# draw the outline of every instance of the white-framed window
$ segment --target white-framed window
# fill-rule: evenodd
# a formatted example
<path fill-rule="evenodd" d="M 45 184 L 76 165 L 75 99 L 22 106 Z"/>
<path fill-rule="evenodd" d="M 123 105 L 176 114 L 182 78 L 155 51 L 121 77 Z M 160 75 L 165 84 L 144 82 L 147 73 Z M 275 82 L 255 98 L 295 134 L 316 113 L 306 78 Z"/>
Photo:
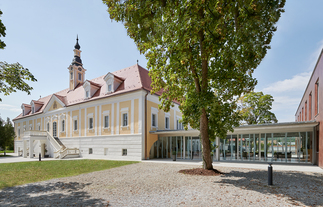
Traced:
<path fill-rule="evenodd" d="M 40 123 L 37 123 L 38 132 L 39 130 L 40 132 L 41 126 L 40 128 Z"/>
<path fill-rule="evenodd" d="M 32 130 L 33 128 L 32 124 L 30 124 L 29 129 Z"/>
<path fill-rule="evenodd" d="M 57 137 L 57 122 L 55 122 L 57 121 L 53 122 L 53 135 L 52 133 L 53 137 Z"/>
<path fill-rule="evenodd" d="M 169 119 L 170 121 L 169 117 L 165 117 L 165 129 L 169 129 Z"/>
<path fill-rule="evenodd" d="M 153 107 L 151 107 L 151 127 L 158 128 L 158 109 Z"/>
<path fill-rule="evenodd" d="M 20 128 L 18 128 L 18 135 L 20 138 Z"/>
<path fill-rule="evenodd" d="M 26 126 L 24 124 L 23 128 L 23 131 L 26 131 Z"/>
<path fill-rule="evenodd" d="M 25 114 L 25 109 L 23 108 L 22 116 L 26 115 Z"/>
<path fill-rule="evenodd" d="M 108 84 L 108 92 L 111 92 L 112 90 L 112 84 Z"/>
<path fill-rule="evenodd" d="M 127 156 L 127 149 L 122 149 L 122 156 Z"/>
<path fill-rule="evenodd" d="M 124 127 L 128 126 L 128 113 L 122 113 L 122 126 Z"/>
<path fill-rule="evenodd" d="M 61 131 L 64 132 L 65 132 L 65 120 L 62 120 L 61 123 Z"/>
<path fill-rule="evenodd" d="M 109 128 L 109 115 L 105 115 L 104 118 L 104 128 Z"/>
<path fill-rule="evenodd" d="M 129 109 L 128 107 L 124 108 L 123 108 L 119 111 L 121 111 L 121 116 L 122 120 L 120 121 L 122 121 L 121 126 L 124 127 L 128 127 L 129 125 L 128 115 Z"/>
<path fill-rule="evenodd" d="M 157 126 L 156 122 L 157 124 L 157 115 L 156 114 L 152 114 L 152 127 L 156 127 Z"/>
<path fill-rule="evenodd" d="M 89 128 L 90 130 L 93 129 L 93 117 L 90 117 L 89 120 Z"/>
<path fill-rule="evenodd" d="M 176 121 L 177 125 L 177 130 L 183 130 L 183 126 L 181 122 L 180 123 L 180 119 L 177 119 L 177 123 Z"/>
<path fill-rule="evenodd" d="M 86 92 L 86 98 L 89 98 L 90 95 L 88 94 L 90 94 L 88 90 Z"/>
<path fill-rule="evenodd" d="M 77 131 L 78 129 L 78 122 L 76 118 L 74 121 L 73 119 L 74 127 L 74 131 Z"/>
<path fill-rule="evenodd" d="M 32 113 L 34 113 L 35 112 L 34 107 L 33 105 L 32 107 Z"/>

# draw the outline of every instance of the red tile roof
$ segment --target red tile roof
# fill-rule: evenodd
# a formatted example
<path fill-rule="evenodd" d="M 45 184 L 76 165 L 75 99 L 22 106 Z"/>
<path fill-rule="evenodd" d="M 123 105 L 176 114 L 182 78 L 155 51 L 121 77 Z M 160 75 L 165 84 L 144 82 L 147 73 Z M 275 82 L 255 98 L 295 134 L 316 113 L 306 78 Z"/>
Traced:
<path fill-rule="evenodd" d="M 65 89 L 40 99 L 36 101 L 44 103 L 41 108 L 37 112 L 33 114 L 30 113 L 24 116 L 21 114 L 14 119 L 15 120 L 29 116 L 37 114 L 42 113 L 45 108 L 53 95 L 55 95 L 58 99 L 64 103 L 66 107 L 73 105 L 98 99 L 112 96 L 136 90 L 143 89 L 149 91 L 152 89 L 150 85 L 151 84 L 151 80 L 148 74 L 150 72 L 137 64 L 111 73 L 118 79 L 123 81 L 119 86 L 113 93 L 106 93 L 106 83 L 104 80 L 105 75 L 95 78 L 89 81 L 92 84 L 99 88 L 91 98 L 84 100 L 84 89 L 80 83 L 74 90 Z M 161 95 L 160 91 L 156 94 Z M 25 106 L 30 107 L 30 104 L 29 106 L 25 104 Z"/>

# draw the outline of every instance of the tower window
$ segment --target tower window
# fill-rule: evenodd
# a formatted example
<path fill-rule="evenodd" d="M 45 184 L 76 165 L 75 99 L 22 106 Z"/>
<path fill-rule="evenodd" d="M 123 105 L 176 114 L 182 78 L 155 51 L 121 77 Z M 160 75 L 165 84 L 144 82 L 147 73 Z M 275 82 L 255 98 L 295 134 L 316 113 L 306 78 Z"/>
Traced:
<path fill-rule="evenodd" d="M 78 77 L 80 81 L 82 80 L 82 76 L 81 73 L 78 73 Z"/>
<path fill-rule="evenodd" d="M 70 74 L 70 78 L 72 81 L 73 77 L 73 72 L 71 72 Z"/>

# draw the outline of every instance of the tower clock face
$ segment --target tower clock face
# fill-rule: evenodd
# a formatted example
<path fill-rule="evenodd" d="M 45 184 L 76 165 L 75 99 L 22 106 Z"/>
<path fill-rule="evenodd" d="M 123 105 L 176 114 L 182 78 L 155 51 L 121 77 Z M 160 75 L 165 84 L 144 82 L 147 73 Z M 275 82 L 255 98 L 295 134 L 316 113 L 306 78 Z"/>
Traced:
<path fill-rule="evenodd" d="M 82 71 L 82 69 L 80 68 L 77 69 L 80 71 Z"/>

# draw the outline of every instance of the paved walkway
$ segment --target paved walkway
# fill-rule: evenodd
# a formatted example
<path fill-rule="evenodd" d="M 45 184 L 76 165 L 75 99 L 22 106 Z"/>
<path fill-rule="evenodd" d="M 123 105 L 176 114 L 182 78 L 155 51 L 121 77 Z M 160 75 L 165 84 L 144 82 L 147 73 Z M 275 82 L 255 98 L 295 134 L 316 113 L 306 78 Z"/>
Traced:
<path fill-rule="evenodd" d="M 289 165 L 283 164 L 273 164 L 273 170 L 282 171 L 289 171 L 306 172 L 323 173 L 323 169 L 317 166 L 309 165 L 299 165 L 293 164 Z M 225 167 L 240 168 L 251 169 L 268 170 L 268 163 L 246 163 L 224 162 L 214 162 L 213 165 L 215 168 L 220 167 Z M 152 160 L 144 160 L 141 162 L 161 163 L 172 164 L 176 164 L 195 165 L 202 166 L 202 161 L 188 160 L 182 160 L 178 159 L 177 161 L 173 161 L 170 159 L 154 159 Z M 17 153 L 6 153 L 12 157 L 0 157 L 0 163 L 26 162 L 39 161 L 38 157 L 32 159 L 28 158 L 24 158 L 20 156 L 17 156 Z M 64 160 L 87 159 L 105 159 L 101 156 L 97 156 L 93 155 L 92 157 L 82 158 L 78 158 L 64 159 Z M 42 158 L 42 161 L 58 160 L 53 158 Z"/>

